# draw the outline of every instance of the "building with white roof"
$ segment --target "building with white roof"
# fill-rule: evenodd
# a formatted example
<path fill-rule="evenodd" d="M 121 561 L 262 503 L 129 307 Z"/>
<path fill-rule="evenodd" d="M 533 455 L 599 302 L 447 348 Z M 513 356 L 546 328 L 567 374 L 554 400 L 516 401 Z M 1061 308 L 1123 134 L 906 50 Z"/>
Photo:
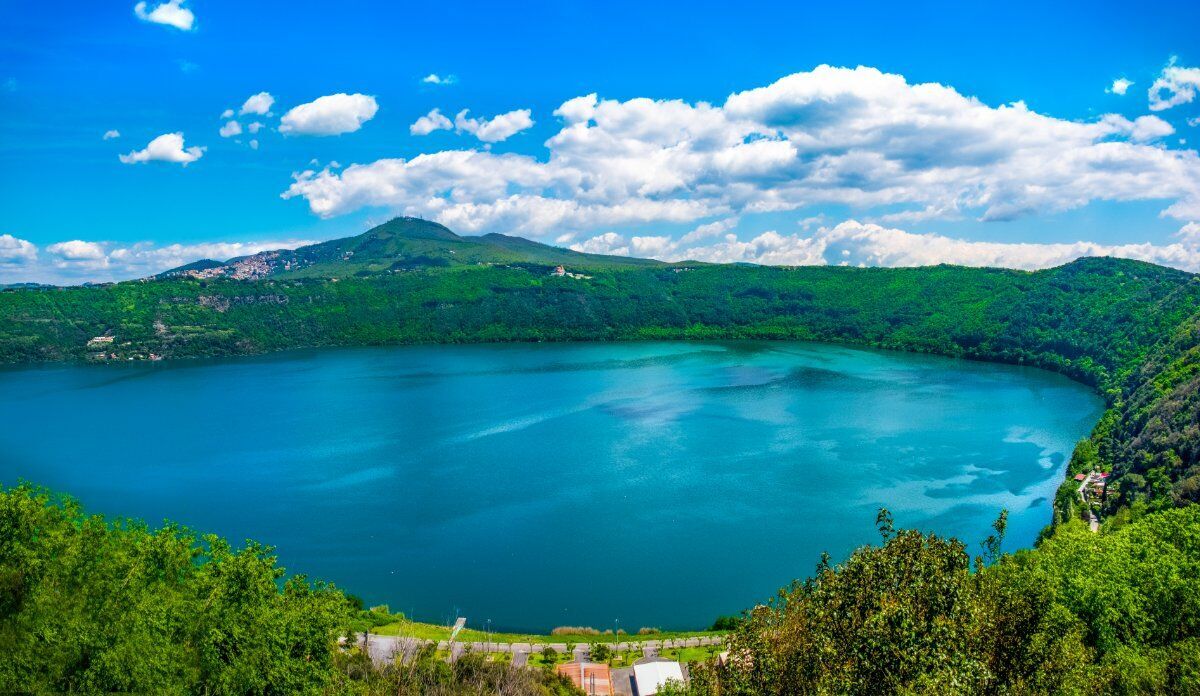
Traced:
<path fill-rule="evenodd" d="M 657 660 L 635 664 L 633 668 L 634 680 L 638 696 L 653 696 L 669 681 L 675 681 L 683 685 L 684 679 L 681 664 L 675 661 Z"/>

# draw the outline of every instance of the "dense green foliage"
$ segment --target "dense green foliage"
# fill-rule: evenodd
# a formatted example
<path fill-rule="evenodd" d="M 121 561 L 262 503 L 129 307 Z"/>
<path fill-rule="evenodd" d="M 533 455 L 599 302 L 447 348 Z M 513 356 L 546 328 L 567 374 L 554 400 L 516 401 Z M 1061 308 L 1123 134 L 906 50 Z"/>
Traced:
<path fill-rule="evenodd" d="M 53 503 L 46 494 L 24 486 L 0 493 L 0 655 L 0 690 L 174 692 L 208 690 L 218 693 L 303 693 L 323 683 L 331 671 L 331 649 L 350 610 L 340 593 L 297 576 L 285 580 L 268 548 L 252 543 L 239 551 L 213 535 L 201 537 L 171 524 L 155 532 L 140 524 L 87 516 L 70 500 Z"/>
<path fill-rule="evenodd" d="M 1200 316 L 1193 316 L 1176 327 L 1129 379 L 1111 418 L 1096 438 L 1099 454 L 1105 461 L 1114 463 L 1122 475 L 1116 486 L 1110 486 L 1110 507 L 1144 502 L 1155 507 L 1200 502 L 1200 346 Z"/>
<path fill-rule="evenodd" d="M 349 628 L 396 619 L 384 610 L 362 611 L 334 588 L 296 576 L 286 577 L 268 548 L 250 541 L 238 551 L 217 536 L 198 536 L 173 524 L 154 531 L 142 524 L 85 515 L 75 503 L 26 486 L 0 491 L 0 693 L 112 692 L 246 694 L 361 693 L 484 693 L 500 690 L 512 694 L 570 693 L 554 677 L 469 660 L 451 667 L 427 654 L 402 670 L 373 671 L 357 650 L 344 652 L 336 644 Z"/>
<path fill-rule="evenodd" d="M 1200 506 L 1149 515 L 1105 534 L 1092 534 L 1078 521 L 1062 525 L 1036 549 L 1000 557 L 980 572 L 972 573 L 967 553 L 960 541 L 883 527 L 884 545 L 859 549 L 840 566 L 821 565 L 813 578 L 782 591 L 774 601 L 750 611 L 734 638 L 728 667 L 694 668 L 690 694 L 890 694 L 897 693 L 990 694 L 1200 693 Z"/>

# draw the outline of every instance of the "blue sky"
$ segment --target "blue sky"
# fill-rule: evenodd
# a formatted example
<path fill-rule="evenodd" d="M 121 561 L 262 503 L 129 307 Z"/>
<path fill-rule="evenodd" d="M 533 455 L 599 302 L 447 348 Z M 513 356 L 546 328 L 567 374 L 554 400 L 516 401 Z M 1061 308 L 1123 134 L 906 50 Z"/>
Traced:
<path fill-rule="evenodd" d="M 1126 4 L 1021 5 L 982 9 L 955 5 L 745 3 L 733 14 L 726 3 L 561 3 L 425 5 L 354 2 L 148 2 L 4 4 L 0 9 L 0 281 L 74 282 L 136 277 L 200 255 L 226 255 L 348 235 L 400 212 L 438 218 L 463 233 L 509 232 L 551 243 L 613 253 L 781 263 L 917 264 L 937 261 L 1039 268 L 1083 254 L 1116 253 L 1200 271 L 1200 97 L 1200 6 L 1178 3 L 1132 8 Z M 435 108 L 449 126 L 423 135 L 413 125 Z M 252 94 L 272 97 L 266 113 L 238 114 Z"/>

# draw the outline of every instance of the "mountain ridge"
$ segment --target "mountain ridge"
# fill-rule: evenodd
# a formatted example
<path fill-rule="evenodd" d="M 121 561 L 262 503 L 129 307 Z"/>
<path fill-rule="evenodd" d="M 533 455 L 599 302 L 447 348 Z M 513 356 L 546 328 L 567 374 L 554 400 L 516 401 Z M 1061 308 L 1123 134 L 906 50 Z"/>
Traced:
<path fill-rule="evenodd" d="M 292 249 L 269 250 L 220 262 L 204 259 L 164 271 L 154 278 L 188 277 L 201 278 L 227 277 L 242 280 L 256 280 L 268 277 L 342 277 L 377 274 L 434 267 L 523 264 L 549 267 L 570 265 L 582 269 L 648 268 L 667 264 L 656 260 L 579 252 L 518 237 L 494 233 L 478 236 L 461 236 L 439 223 L 412 217 L 397 217 L 355 236 L 330 240 Z"/>
<path fill-rule="evenodd" d="M 442 224 L 420 218 L 400 216 L 357 235 L 329 240 L 291 249 L 269 250 L 226 260 L 201 259 L 152 275 L 153 279 L 185 277 L 207 279 L 223 277 L 239 280 L 257 280 L 270 277 L 303 278 L 343 278 L 440 267 L 506 265 L 553 267 L 562 266 L 580 270 L 652 268 L 679 266 L 715 265 L 708 262 L 690 260 L 667 262 L 647 258 L 589 253 L 555 246 L 517 236 L 492 232 L 482 235 L 459 235 Z M 1061 273 L 1089 272 L 1098 273 L 1120 273 L 1133 268 L 1158 269 L 1181 277 L 1196 275 L 1189 272 L 1142 261 L 1112 257 L 1080 257 L 1061 265 L 1043 270 Z M 736 267 L 755 267 L 759 264 L 740 262 L 717 265 Z M 954 264 L 937 264 L 929 267 L 961 267 Z M 999 270 L 1019 272 L 1033 271 L 995 267 Z"/>

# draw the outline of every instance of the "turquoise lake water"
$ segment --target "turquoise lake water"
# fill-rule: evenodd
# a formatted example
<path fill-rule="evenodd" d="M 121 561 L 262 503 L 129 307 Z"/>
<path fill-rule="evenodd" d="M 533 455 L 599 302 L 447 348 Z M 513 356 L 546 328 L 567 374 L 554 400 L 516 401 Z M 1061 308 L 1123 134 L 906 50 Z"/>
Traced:
<path fill-rule="evenodd" d="M 972 555 L 1001 508 L 1011 510 L 1007 549 L 1030 544 L 1050 518 L 1050 502 L 1075 442 L 1086 435 L 1102 411 L 1102 401 L 1088 389 L 1054 374 L 1026 368 L 804 343 L 645 343 L 402 347 L 293 352 L 256 358 L 162 364 L 56 367 L 0 371 L 0 481 L 9 485 L 22 478 L 77 496 L 92 511 L 158 521 L 168 518 L 236 540 L 252 538 L 274 545 L 283 564 L 424 620 L 446 621 L 461 613 L 472 625 L 537 630 L 560 625 L 697 628 L 770 597 L 777 588 L 812 571 L 822 550 L 840 559 L 859 544 L 876 541 L 875 511 L 886 504 L 899 524 L 968 539 Z"/>

